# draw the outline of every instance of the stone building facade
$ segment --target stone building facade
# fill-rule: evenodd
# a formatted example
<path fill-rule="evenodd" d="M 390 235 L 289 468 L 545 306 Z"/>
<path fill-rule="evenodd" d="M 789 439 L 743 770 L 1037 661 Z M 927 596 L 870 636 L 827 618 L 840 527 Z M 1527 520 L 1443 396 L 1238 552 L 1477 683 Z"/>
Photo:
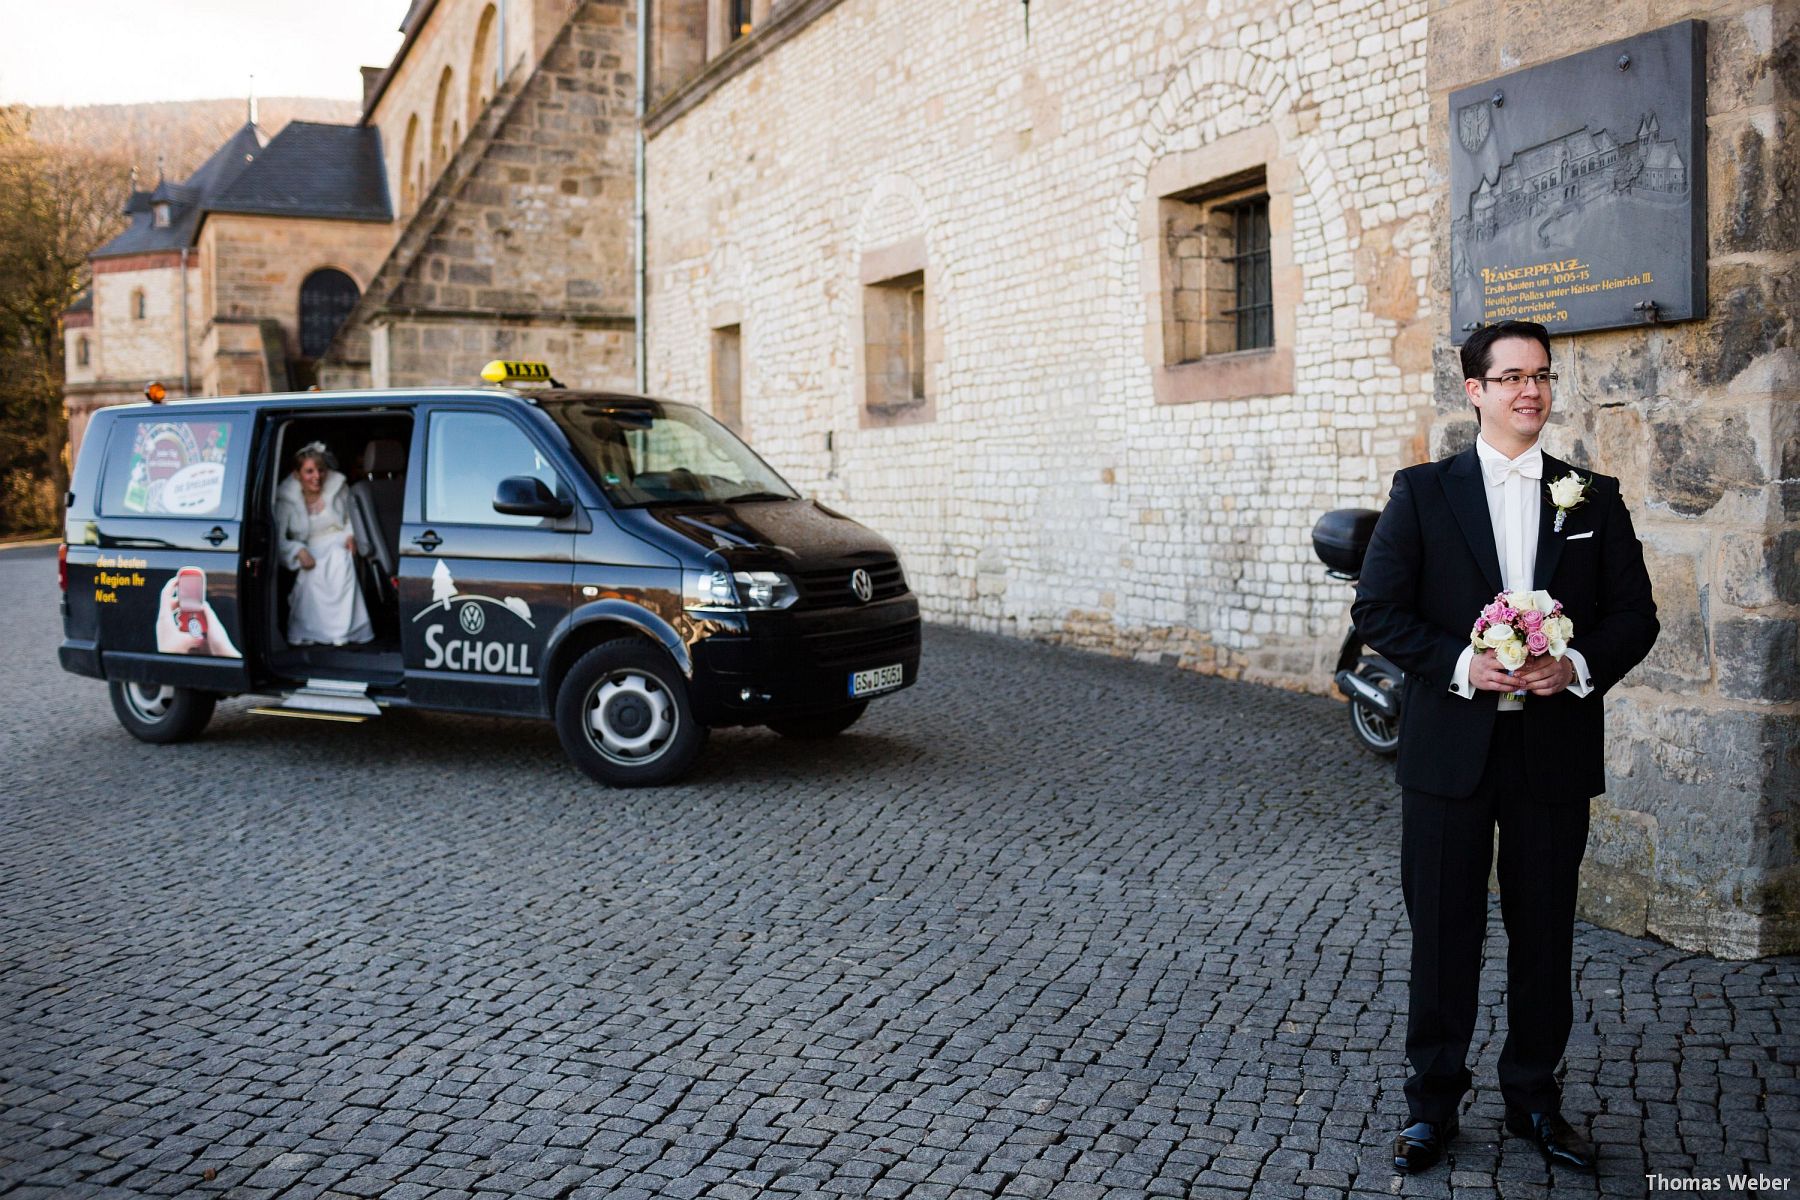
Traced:
<path fill-rule="evenodd" d="M 324 375 L 327 386 L 404 386 L 471 382 L 494 357 L 549 359 L 570 386 L 630 386 L 635 379 L 633 241 L 636 13 L 629 0 L 545 0 L 497 5 L 486 0 L 416 0 L 402 26 L 407 36 L 392 65 L 371 77 L 363 123 L 380 129 L 402 222 L 392 249 L 335 343 Z"/>
<path fill-rule="evenodd" d="M 629 0 L 413 0 L 402 19 L 403 44 L 391 64 L 364 70 L 364 112 L 355 127 L 296 122 L 271 140 L 251 120 L 189 180 L 131 196 L 129 230 L 94 254 L 92 293 L 65 316 L 66 405 L 74 451 L 93 408 L 141 399 L 147 382 L 159 380 L 172 396 L 237 394 L 306 387 L 470 383 L 493 357 L 548 358 L 571 385 L 629 386 L 635 378 L 632 232 L 636 14 Z M 303 316 L 305 283 L 320 272 L 335 272 L 342 286 L 321 343 Z"/>
<path fill-rule="evenodd" d="M 1314 559 L 1308 531 L 1326 509 L 1380 506 L 1394 470 L 1467 445 L 1474 432 L 1448 333 L 1447 97 L 1451 89 L 1668 23 L 1643 8 L 1502 1 L 1171 5 L 1150 0 L 968 6 L 951 0 L 776 0 L 736 39 L 717 38 L 719 0 L 659 5 L 648 144 L 648 379 L 652 392 L 709 401 L 799 486 L 891 535 L 932 618 L 1291 687 L 1326 690 L 1351 597 Z M 1795 3 L 1703 3 L 1690 13 L 1709 22 L 1712 315 L 1704 322 L 1556 339 L 1560 411 L 1545 441 L 1550 451 L 1623 478 L 1668 615 L 1659 650 L 1613 694 L 1609 792 L 1597 811 L 1584 910 L 1596 920 L 1724 955 L 1800 948 L 1796 620 L 1800 438 L 1793 343 Z M 1263 255 L 1261 295 L 1232 291 L 1240 263 Z"/>
<path fill-rule="evenodd" d="M 296 120 L 271 138 L 251 118 L 186 181 L 159 180 L 155 189 L 131 192 L 126 208 L 128 228 L 90 255 L 93 285 L 64 321 L 65 395 L 73 458 L 92 412 L 102 406 L 143 400 L 146 384 L 160 381 L 171 397 L 259 392 L 307 386 L 329 337 L 319 338 L 320 321 L 341 322 L 350 297 L 369 283 L 393 239 L 374 131 Z"/>

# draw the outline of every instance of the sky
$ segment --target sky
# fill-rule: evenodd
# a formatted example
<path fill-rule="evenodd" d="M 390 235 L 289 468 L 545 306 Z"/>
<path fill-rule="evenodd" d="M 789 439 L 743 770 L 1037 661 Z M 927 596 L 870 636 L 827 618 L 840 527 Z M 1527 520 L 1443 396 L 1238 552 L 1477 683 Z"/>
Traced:
<path fill-rule="evenodd" d="M 360 66 L 386 66 L 400 45 L 398 27 L 408 7 L 407 0 L 0 0 L 0 102 L 45 106 L 241 97 L 253 87 L 258 96 L 303 96 L 361 100 Z"/>

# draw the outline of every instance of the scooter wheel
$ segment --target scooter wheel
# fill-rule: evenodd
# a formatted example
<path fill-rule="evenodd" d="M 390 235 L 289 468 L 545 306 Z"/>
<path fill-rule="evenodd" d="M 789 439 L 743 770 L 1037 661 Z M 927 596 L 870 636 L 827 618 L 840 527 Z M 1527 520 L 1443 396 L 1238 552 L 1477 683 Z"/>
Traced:
<path fill-rule="evenodd" d="M 1399 741 L 1398 720 L 1386 716 L 1374 708 L 1352 698 L 1349 704 L 1350 719 L 1355 736 L 1372 752 L 1385 757 L 1393 757 L 1397 752 Z M 1393 681 L 1385 676 L 1376 676 L 1371 679 L 1382 691 L 1392 691 Z"/>

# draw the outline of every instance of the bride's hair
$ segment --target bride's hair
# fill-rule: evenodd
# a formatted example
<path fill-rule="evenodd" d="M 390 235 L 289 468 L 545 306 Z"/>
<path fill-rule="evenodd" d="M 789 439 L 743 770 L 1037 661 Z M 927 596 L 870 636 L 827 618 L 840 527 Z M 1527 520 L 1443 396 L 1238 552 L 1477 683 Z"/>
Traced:
<path fill-rule="evenodd" d="M 292 456 L 293 471 L 297 472 L 305 461 L 310 460 L 316 461 L 326 470 L 337 470 L 337 464 L 334 457 L 322 441 L 316 440 L 300 447 Z"/>

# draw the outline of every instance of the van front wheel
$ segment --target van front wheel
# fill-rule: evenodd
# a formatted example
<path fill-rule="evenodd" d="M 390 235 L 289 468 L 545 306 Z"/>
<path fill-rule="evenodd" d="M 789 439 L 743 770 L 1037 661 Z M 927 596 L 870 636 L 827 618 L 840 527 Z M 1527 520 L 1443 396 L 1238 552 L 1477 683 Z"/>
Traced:
<path fill-rule="evenodd" d="M 556 700 L 556 727 L 564 749 L 574 763 L 593 778 L 614 787 L 657 786 L 675 781 L 692 768 L 704 745 L 709 731 L 694 718 L 685 680 L 661 648 L 628 638 L 602 643 L 579 658 L 561 683 Z"/>
<path fill-rule="evenodd" d="M 209 722 L 218 698 L 210 693 L 158 684 L 112 681 L 109 685 L 110 698 L 118 720 L 131 735 L 146 743 L 165 744 L 188 740 L 199 734 Z"/>

